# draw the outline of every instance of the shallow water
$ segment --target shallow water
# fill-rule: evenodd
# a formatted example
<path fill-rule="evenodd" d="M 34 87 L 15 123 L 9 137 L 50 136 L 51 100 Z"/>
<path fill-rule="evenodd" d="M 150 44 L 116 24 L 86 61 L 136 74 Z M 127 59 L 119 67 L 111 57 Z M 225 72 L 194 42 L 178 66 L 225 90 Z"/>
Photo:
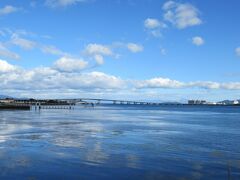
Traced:
<path fill-rule="evenodd" d="M 73 110 L 59 110 L 55 109 L 36 111 L 0 111 L 0 179 L 218 179 L 240 179 L 240 107 L 203 107 L 163 106 L 153 107 L 149 106 L 119 105 L 106 105 L 93 108 L 87 107 L 77 107 Z"/>

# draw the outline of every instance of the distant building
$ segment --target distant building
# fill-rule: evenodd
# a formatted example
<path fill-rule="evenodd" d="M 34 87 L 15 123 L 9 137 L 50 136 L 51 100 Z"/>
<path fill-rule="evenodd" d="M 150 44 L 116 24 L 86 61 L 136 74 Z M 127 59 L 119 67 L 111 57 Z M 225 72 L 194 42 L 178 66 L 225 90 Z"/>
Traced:
<path fill-rule="evenodd" d="M 4 99 L 0 99 L 0 103 L 13 103 L 15 100 L 11 98 L 8 98 Z"/>
<path fill-rule="evenodd" d="M 204 100 L 189 100 L 188 103 L 190 105 L 201 105 L 206 104 L 208 103 Z"/>
<path fill-rule="evenodd" d="M 240 103 L 240 101 L 238 100 L 232 100 L 234 101 L 230 100 L 223 100 L 225 101 L 218 102 L 218 104 L 227 105 L 239 105 Z"/>
<path fill-rule="evenodd" d="M 193 105 L 191 104 L 195 104 L 195 100 L 188 100 L 188 104 Z"/>
<path fill-rule="evenodd" d="M 208 102 L 205 104 L 210 105 L 218 105 L 218 103 L 214 102 Z"/>
<path fill-rule="evenodd" d="M 235 105 L 239 104 L 239 101 L 238 100 L 234 100 L 233 103 L 233 105 Z"/>

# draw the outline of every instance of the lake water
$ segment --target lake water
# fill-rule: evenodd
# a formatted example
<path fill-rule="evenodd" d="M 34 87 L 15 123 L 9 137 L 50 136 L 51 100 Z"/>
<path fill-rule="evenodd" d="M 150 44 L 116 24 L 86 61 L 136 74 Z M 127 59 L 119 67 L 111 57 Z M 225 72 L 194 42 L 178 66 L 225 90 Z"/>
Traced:
<path fill-rule="evenodd" d="M 93 107 L 77 107 L 73 110 L 52 110 L 30 111 L 0 111 L 0 179 L 182 179 L 240 179 L 240 107 L 227 107 L 167 106 L 115 105 Z"/>

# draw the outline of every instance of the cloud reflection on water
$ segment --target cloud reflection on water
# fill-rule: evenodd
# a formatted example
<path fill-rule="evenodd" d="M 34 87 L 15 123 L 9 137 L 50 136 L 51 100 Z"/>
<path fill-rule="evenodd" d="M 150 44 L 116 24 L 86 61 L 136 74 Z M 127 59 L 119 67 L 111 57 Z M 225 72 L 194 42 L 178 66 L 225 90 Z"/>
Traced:
<path fill-rule="evenodd" d="M 28 130 L 32 128 L 33 127 L 29 125 L 19 124 L 6 124 L 4 121 L 4 124 L 1 120 L 0 123 L 0 143 L 6 142 L 9 139 L 13 137 L 11 136 L 17 135 L 17 134 Z"/>
<path fill-rule="evenodd" d="M 123 177 L 125 170 L 129 172 L 136 173 L 146 172 L 146 177 L 168 177 L 169 171 L 173 173 L 172 178 L 181 171 L 187 177 L 197 179 L 205 178 L 207 173 L 214 171 L 218 168 L 224 169 L 223 175 L 226 171 L 227 161 L 235 174 L 239 168 L 239 145 L 237 142 L 239 135 L 239 121 L 236 121 L 236 114 L 225 114 L 209 113 L 180 112 L 178 108 L 177 113 L 169 111 L 149 110 L 142 109 L 132 110 L 126 109 L 124 106 L 118 110 L 114 107 L 110 107 L 104 108 L 98 107 L 86 109 L 76 109 L 72 111 L 64 110 L 43 110 L 39 112 L 31 112 L 27 111 L 19 112 L 14 112 L 0 111 L 0 167 L 8 167 L 7 171 L 14 174 L 18 169 L 20 173 L 24 173 L 21 168 L 26 166 L 26 170 L 37 171 L 29 165 L 35 165 L 42 172 L 55 174 L 57 170 L 59 175 L 68 174 L 70 178 L 72 174 L 76 174 L 80 172 L 86 172 L 92 175 L 102 175 L 106 177 L 119 172 L 119 177 Z M 211 153 L 216 149 L 225 153 L 226 157 L 219 156 L 219 153 Z"/>

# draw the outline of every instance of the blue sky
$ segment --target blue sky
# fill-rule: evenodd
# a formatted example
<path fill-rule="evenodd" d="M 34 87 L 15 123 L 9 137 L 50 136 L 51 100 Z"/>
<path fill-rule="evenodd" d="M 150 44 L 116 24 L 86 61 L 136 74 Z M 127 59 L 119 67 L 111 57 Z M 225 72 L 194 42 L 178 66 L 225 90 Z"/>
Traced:
<path fill-rule="evenodd" d="M 240 99 L 240 37 L 239 10 L 240 4 L 239 0 L 224 1 L 210 0 L 183 0 L 179 1 L 145 0 L 140 1 L 136 0 L 48 0 L 30 1 L 2 0 L 0 4 L 0 83 L 1 89 L 0 94 L 5 94 L 23 97 L 29 96 L 34 97 L 101 97 L 114 98 L 182 101 L 188 99 L 205 99 L 213 101 L 225 99 Z"/>

